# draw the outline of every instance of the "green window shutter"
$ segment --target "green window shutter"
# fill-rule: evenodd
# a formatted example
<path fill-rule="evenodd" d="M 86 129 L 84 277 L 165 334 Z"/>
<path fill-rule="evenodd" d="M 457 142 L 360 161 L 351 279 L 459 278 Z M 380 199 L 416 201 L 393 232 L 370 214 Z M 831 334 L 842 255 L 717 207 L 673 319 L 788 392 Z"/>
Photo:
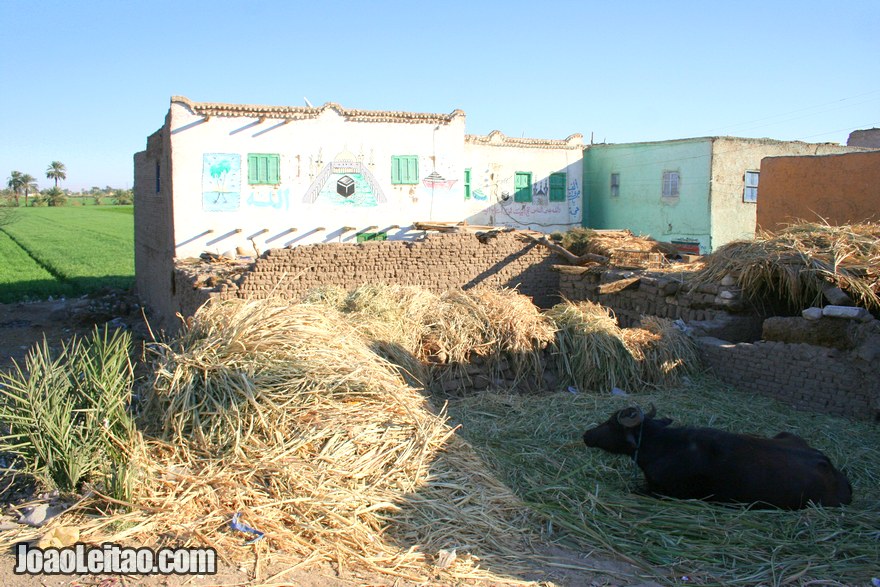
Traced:
<path fill-rule="evenodd" d="M 264 184 L 275 185 L 280 183 L 280 156 L 277 154 L 261 154 L 253 153 L 248 155 L 248 184 Z"/>
<path fill-rule="evenodd" d="M 401 164 L 400 157 L 392 156 L 391 165 L 391 184 L 401 184 L 400 173 L 400 166 Z"/>
<path fill-rule="evenodd" d="M 532 202 L 532 176 L 531 172 L 515 172 L 514 183 L 515 194 L 514 197 L 514 201 L 520 203 L 527 203 Z"/>
<path fill-rule="evenodd" d="M 272 184 L 280 184 L 280 157 L 277 155 L 269 155 L 267 158 L 267 183 Z"/>
<path fill-rule="evenodd" d="M 410 184 L 414 184 L 418 183 L 418 160 L 416 156 L 412 156 L 407 158 L 407 172 L 405 180 L 405 183 Z"/>
<path fill-rule="evenodd" d="M 418 184 L 418 156 L 392 156 L 391 169 L 391 184 Z"/>
<path fill-rule="evenodd" d="M 566 201 L 566 189 L 567 177 L 565 173 L 551 173 L 549 182 L 550 186 L 549 200 L 552 202 L 562 202 Z"/>
<path fill-rule="evenodd" d="M 464 197 L 466 200 L 471 199 L 471 169 L 466 167 L 464 175 Z"/>
<path fill-rule="evenodd" d="M 258 156 L 253 154 L 248 154 L 248 184 L 254 184 L 258 183 L 257 164 Z"/>

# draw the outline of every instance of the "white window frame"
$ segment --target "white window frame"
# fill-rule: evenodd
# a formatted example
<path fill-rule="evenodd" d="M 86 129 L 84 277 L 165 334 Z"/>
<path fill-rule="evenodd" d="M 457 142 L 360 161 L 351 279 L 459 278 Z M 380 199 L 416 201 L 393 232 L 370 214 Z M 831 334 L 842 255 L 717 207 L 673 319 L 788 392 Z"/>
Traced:
<path fill-rule="evenodd" d="M 757 203 L 759 181 L 760 171 L 748 170 L 744 174 L 744 179 L 743 202 L 748 203 Z"/>
<path fill-rule="evenodd" d="M 681 176 L 679 170 L 664 170 L 662 177 L 661 194 L 663 198 L 670 199 L 676 199 L 680 197 Z"/>

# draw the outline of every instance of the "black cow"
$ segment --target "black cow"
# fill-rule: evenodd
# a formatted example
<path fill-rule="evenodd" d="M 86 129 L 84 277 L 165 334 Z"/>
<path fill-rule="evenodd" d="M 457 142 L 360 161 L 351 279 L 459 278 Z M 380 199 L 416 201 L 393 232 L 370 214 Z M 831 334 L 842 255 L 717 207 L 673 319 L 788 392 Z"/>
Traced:
<path fill-rule="evenodd" d="M 682 499 L 701 499 L 720 502 L 751 504 L 758 507 L 771 506 L 786 509 L 800 509 L 811 503 L 824 506 L 838 506 L 852 502 L 852 488 L 846 476 L 835 468 L 825 454 L 809 446 L 800 436 L 783 432 L 772 438 L 735 434 L 710 428 L 670 427 L 672 419 L 655 419 L 656 411 L 653 405 L 647 415 L 637 406 L 616 411 L 606 422 L 584 432 L 583 438 L 586 446 L 599 448 L 615 454 L 629 455 L 643 471 L 649 492 Z"/>

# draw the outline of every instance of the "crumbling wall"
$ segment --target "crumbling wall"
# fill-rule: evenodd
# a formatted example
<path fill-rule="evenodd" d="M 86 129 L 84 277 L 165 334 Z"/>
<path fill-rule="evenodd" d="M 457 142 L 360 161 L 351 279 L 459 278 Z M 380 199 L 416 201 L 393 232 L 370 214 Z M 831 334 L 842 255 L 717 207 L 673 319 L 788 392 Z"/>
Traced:
<path fill-rule="evenodd" d="M 175 283 L 180 310 L 184 316 L 192 314 L 203 303 L 212 297 L 258 299 L 276 295 L 298 300 L 312 288 L 334 285 L 349 289 L 368 283 L 417 285 L 439 293 L 451 288 L 470 288 L 481 284 L 516 288 L 540 307 L 549 307 L 559 301 L 559 274 L 552 270 L 554 259 L 547 249 L 522 240 L 514 233 L 499 233 L 483 241 L 470 233 L 428 233 L 422 241 L 371 241 L 360 243 L 314 244 L 285 249 L 271 249 L 260 256 L 248 270 L 226 279 L 200 280 L 198 273 L 204 269 L 185 262 L 178 262 Z"/>
<path fill-rule="evenodd" d="M 684 320 L 700 334 L 735 341 L 753 341 L 760 338 L 763 317 L 745 301 L 732 278 L 720 284 L 705 284 L 692 289 L 686 288 L 676 274 L 638 270 L 615 270 L 602 267 L 592 268 L 564 266 L 556 266 L 556 270 L 560 273 L 560 296 L 573 301 L 591 300 L 613 310 L 621 327 L 637 327 L 643 314 Z M 628 285 L 616 291 L 617 283 Z"/>

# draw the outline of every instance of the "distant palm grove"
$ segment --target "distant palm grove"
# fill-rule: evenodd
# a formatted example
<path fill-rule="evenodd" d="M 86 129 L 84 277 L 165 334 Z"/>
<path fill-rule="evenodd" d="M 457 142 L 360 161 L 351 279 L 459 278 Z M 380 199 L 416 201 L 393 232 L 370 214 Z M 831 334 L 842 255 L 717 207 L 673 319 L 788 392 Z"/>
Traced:
<path fill-rule="evenodd" d="M 66 166 L 61 161 L 52 161 L 45 171 L 45 176 L 55 184 L 51 187 L 40 190 L 35 177 L 29 174 L 14 170 L 8 176 L 5 188 L 0 189 L 0 206 L 11 207 L 18 207 L 80 205 L 100 205 L 104 204 L 127 205 L 133 203 L 133 193 L 131 189 L 121 189 L 108 186 L 102 187 L 94 186 L 89 189 L 76 192 L 63 188 L 58 184 L 67 178 Z"/>

